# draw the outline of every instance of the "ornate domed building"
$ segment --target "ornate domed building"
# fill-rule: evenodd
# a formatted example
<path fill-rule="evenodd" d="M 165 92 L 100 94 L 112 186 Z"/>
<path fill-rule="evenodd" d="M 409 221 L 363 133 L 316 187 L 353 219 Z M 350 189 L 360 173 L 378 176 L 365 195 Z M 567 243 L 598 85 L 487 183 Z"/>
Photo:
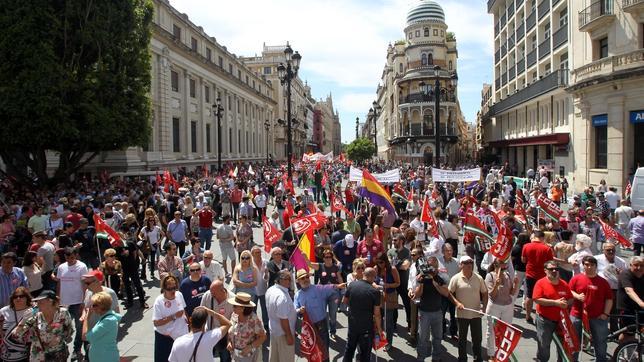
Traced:
<path fill-rule="evenodd" d="M 443 9 L 436 1 L 421 0 L 409 10 L 404 30 L 405 38 L 389 45 L 387 51 L 387 59 L 377 91 L 377 112 L 371 112 L 363 130 L 363 136 L 374 137 L 374 128 L 379 157 L 390 160 L 401 160 L 412 163 L 429 165 L 433 164 L 436 146 L 436 97 L 439 101 L 439 137 L 441 162 L 456 163 L 464 160 L 468 157 L 460 152 L 464 147 L 458 147 L 459 143 L 467 141 L 467 127 L 459 106 L 457 88 L 457 60 L 458 56 L 455 37 L 453 33 L 448 32 Z M 438 78 L 440 85 L 440 91 L 435 93 L 435 83 Z"/>

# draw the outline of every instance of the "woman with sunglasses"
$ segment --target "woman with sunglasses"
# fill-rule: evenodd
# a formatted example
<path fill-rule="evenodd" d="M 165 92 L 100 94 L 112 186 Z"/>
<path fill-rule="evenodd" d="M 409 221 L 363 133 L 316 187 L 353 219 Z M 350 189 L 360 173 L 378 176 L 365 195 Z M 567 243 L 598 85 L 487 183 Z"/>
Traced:
<path fill-rule="evenodd" d="M 394 319 L 395 314 L 394 311 L 398 306 L 398 298 L 397 289 L 400 284 L 400 277 L 397 269 L 393 266 L 391 264 L 386 254 L 382 253 L 377 259 L 376 266 L 377 277 L 376 278 L 376 284 L 379 284 L 383 290 L 383 302 L 381 305 L 385 319 L 385 330 L 387 341 L 390 343 L 384 348 L 387 353 L 393 343 L 393 334 L 395 329 L 396 323 Z"/>
<path fill-rule="evenodd" d="M 347 275 L 347 287 L 354 281 L 363 279 L 364 274 L 363 274 L 366 267 L 364 260 L 361 258 L 355 258 L 352 264 L 352 272 Z"/>
<path fill-rule="evenodd" d="M 82 333 L 83 337 L 89 344 L 89 351 L 88 356 L 91 362 L 110 362 L 119 360 L 119 352 L 117 346 L 117 336 L 121 315 L 117 314 L 113 309 L 113 300 L 111 295 L 106 292 L 99 292 L 91 296 L 91 311 L 99 318 L 90 330 L 89 325 L 89 318 L 84 318 Z"/>
<path fill-rule="evenodd" d="M 171 275 L 166 275 L 161 282 L 161 288 L 162 294 L 157 297 L 154 304 L 152 317 L 154 326 L 155 333 L 154 354 L 155 362 L 167 362 L 175 339 L 188 333 L 188 325 L 185 316 L 185 309 L 186 305 L 182 293 L 178 292 L 179 282 L 175 276 Z"/>
<path fill-rule="evenodd" d="M 237 264 L 233 272 L 232 279 L 235 293 L 244 292 L 252 296 L 253 301 L 256 301 L 256 292 L 255 288 L 258 282 L 258 271 L 251 261 L 252 257 L 250 251 L 246 250 L 241 252 L 240 259 L 240 264 Z"/>
<path fill-rule="evenodd" d="M 2 343 L 0 346 L 0 360 L 4 361 L 21 362 L 27 362 L 29 359 L 29 341 L 22 339 L 16 339 L 11 336 L 12 331 L 17 327 L 18 323 L 26 317 L 31 316 L 31 296 L 28 290 L 24 287 L 18 287 L 10 297 L 9 304 L 0 310 L 0 324 L 2 327 Z"/>
<path fill-rule="evenodd" d="M 145 279 L 145 264 L 149 261 L 150 274 L 153 278 L 155 268 L 157 261 L 157 253 L 159 242 L 165 235 L 165 234 L 159 225 L 158 220 L 152 209 L 147 209 L 145 212 L 146 215 L 150 214 L 147 210 L 151 211 L 151 216 L 146 216 L 145 220 L 146 226 L 141 229 L 138 235 L 139 240 L 143 240 L 142 249 L 145 259 L 142 264 L 141 271 L 142 279 Z"/>
<path fill-rule="evenodd" d="M 99 269 L 104 275 L 106 278 L 106 286 L 111 289 L 115 291 L 120 298 L 122 297 L 121 290 L 121 286 L 122 264 L 116 257 L 117 254 L 115 249 L 111 248 L 104 251 L 104 261 L 100 264 Z"/>

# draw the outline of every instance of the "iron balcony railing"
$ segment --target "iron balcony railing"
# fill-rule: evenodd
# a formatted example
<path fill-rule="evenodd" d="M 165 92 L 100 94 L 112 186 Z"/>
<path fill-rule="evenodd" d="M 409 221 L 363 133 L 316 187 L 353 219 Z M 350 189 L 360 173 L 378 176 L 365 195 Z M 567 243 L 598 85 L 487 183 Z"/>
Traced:
<path fill-rule="evenodd" d="M 525 58 L 524 58 L 517 61 L 517 67 L 516 65 L 517 70 L 517 74 L 520 74 L 524 72 L 525 68 Z"/>
<path fill-rule="evenodd" d="M 411 131 L 409 127 L 400 126 L 399 133 L 397 137 L 422 136 L 435 136 L 435 127 L 424 126 L 420 123 L 411 123 Z M 441 136 L 458 136 L 456 129 L 456 125 L 453 123 L 449 126 L 445 127 L 444 122 L 440 126 L 440 132 L 439 132 Z"/>
<path fill-rule="evenodd" d="M 412 93 L 408 95 L 401 98 L 400 100 L 400 104 L 410 103 L 431 102 L 435 102 L 434 92 L 426 93 Z M 456 95 L 452 92 L 442 92 L 440 96 L 440 102 L 456 102 Z"/>
<path fill-rule="evenodd" d="M 517 42 L 523 39 L 525 32 L 525 28 L 523 22 L 517 27 L 516 32 L 516 36 Z"/>
<path fill-rule="evenodd" d="M 529 52 L 526 58 L 528 68 L 535 64 L 537 59 L 537 50 L 536 48 Z"/>
<path fill-rule="evenodd" d="M 593 3 L 589 6 L 579 12 L 579 27 L 580 29 L 595 20 L 602 16 L 614 14 L 613 7 L 613 0 L 600 0 Z"/>
<path fill-rule="evenodd" d="M 536 11 L 533 10 L 530 15 L 526 18 L 526 32 L 531 30 L 536 24 Z"/>
<path fill-rule="evenodd" d="M 539 46 L 539 59 L 543 59 L 545 56 L 549 55 L 551 51 L 550 44 L 550 38 L 546 38 Z"/>
<path fill-rule="evenodd" d="M 535 82 L 502 100 L 492 105 L 488 114 L 490 116 L 494 116 L 537 97 L 551 91 L 568 85 L 568 69 L 559 69 Z"/>
<path fill-rule="evenodd" d="M 538 14 L 539 20 L 549 13 L 550 9 L 550 0 L 543 0 L 538 6 Z"/>
<path fill-rule="evenodd" d="M 640 4 L 644 4 L 644 0 L 623 0 L 622 3 L 623 8 L 624 8 L 635 5 Z"/>
<path fill-rule="evenodd" d="M 553 50 L 557 49 L 562 45 L 566 43 L 568 39 L 568 31 L 567 33 L 568 28 L 566 24 L 558 30 L 553 34 Z"/>

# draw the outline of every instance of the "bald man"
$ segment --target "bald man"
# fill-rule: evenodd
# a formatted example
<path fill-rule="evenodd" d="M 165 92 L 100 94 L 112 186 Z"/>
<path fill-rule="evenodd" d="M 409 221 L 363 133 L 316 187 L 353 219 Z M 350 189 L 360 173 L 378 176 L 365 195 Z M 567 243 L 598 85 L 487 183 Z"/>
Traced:
<path fill-rule="evenodd" d="M 225 288 L 222 280 L 217 279 L 212 282 L 208 291 L 204 293 L 200 305 L 208 308 L 222 315 L 230 321 L 233 311 L 233 306 L 228 302 L 229 294 Z M 227 345 L 227 339 L 225 338 L 218 342 L 214 349 L 219 352 L 221 361 L 231 361 L 230 352 L 226 349 Z M 209 317 L 206 326 L 206 330 L 211 330 L 220 327 L 219 321 L 215 318 Z"/>
<path fill-rule="evenodd" d="M 382 334 L 380 311 L 380 307 L 381 293 L 372 285 L 376 276 L 376 270 L 370 267 L 365 269 L 363 280 L 357 280 L 350 284 L 343 299 L 343 303 L 348 304 L 350 310 L 348 330 L 347 345 L 343 360 L 343 362 L 349 362 L 354 360 L 354 356 L 357 346 L 360 346 L 360 350 L 358 360 L 362 362 L 366 362 L 370 361 L 370 356 L 371 346 L 374 335 L 374 322 L 376 327 L 378 335 Z"/>

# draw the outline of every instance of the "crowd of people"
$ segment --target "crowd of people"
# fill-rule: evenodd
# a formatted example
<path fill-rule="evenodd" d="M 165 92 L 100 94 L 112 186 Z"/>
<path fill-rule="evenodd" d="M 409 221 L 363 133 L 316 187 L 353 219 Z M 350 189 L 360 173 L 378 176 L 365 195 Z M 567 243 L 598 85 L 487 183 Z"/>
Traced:
<path fill-rule="evenodd" d="M 486 315 L 509 324 L 520 315 L 536 329 L 539 362 L 550 360 L 550 345 L 562 310 L 569 314 L 577 334 L 582 338 L 582 321 L 586 312 L 597 362 L 607 360 L 606 336 L 621 326 L 631 324 L 644 305 L 644 289 L 641 250 L 644 243 L 644 210 L 631 210 L 627 196 L 621 199 L 612 186 L 587 187 L 580 195 L 570 192 L 566 178 L 555 177 L 545 169 L 526 171 L 528 178 L 518 186 L 507 167 L 484 167 L 480 182 L 432 183 L 430 168 L 382 162 L 361 165 L 375 173 L 399 167 L 401 182 L 384 186 L 395 202 L 392 210 L 361 196 L 359 182 L 347 182 L 350 166 L 345 162 L 297 164 L 295 178 L 288 180 L 284 166 L 254 165 L 253 170 L 209 175 L 201 170 L 177 173 L 174 183 L 163 177 L 129 180 L 86 180 L 51 190 L 32 190 L 5 179 L 0 186 L 0 287 L 1 361 L 118 361 L 121 308 L 139 312 L 151 308 L 155 361 L 260 361 L 266 344 L 270 361 L 293 361 L 300 348 L 297 336 L 305 313 L 322 340 L 324 359 L 330 360 L 330 345 L 345 339 L 344 361 L 370 361 L 373 345 L 384 341 L 384 354 L 405 341 L 417 349 L 417 360 L 441 360 L 446 352 L 445 342 L 458 345 L 458 361 L 494 359 L 496 348 L 494 327 Z M 290 260 L 301 238 L 292 227 L 295 220 L 317 213 L 324 214 L 325 223 L 314 230 L 314 246 L 303 269 Z M 490 252 L 490 240 L 468 230 L 465 224 L 466 215 L 475 215 L 490 235 L 496 236 L 501 226 L 510 230 L 515 241 L 507 260 L 496 259 Z M 536 202 L 542 193 L 565 210 L 559 220 L 547 218 Z M 253 231 L 268 222 L 281 236 L 269 247 Z M 611 225 L 633 243 L 633 253 L 604 231 L 600 223 Z M 158 282 L 162 293 L 149 305 L 143 285 L 146 281 Z M 346 313 L 349 321 L 346 339 L 338 336 L 337 313 Z M 425 202 L 429 205 L 435 223 L 426 223 L 422 213 Z M 404 313 L 405 325 L 397 325 L 399 313 Z"/>

